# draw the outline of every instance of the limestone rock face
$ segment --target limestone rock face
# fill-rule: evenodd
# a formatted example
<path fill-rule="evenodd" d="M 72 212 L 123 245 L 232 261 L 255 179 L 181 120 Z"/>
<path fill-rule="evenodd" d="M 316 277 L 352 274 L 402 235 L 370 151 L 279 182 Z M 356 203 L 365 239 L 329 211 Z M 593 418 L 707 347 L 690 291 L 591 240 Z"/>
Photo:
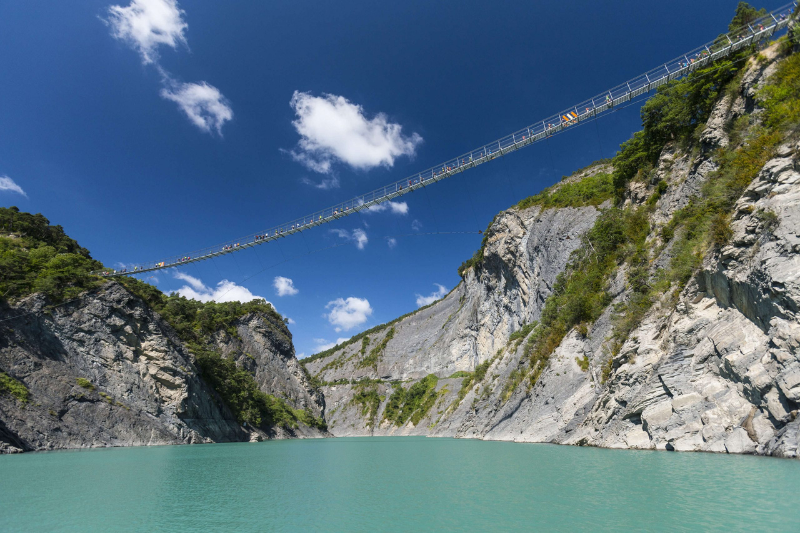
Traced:
<path fill-rule="evenodd" d="M 296 358 L 291 337 L 281 324 L 276 324 L 272 318 L 257 314 L 251 314 L 238 319 L 235 325 L 237 338 L 221 331 L 215 338 L 215 346 L 224 357 L 233 357 L 237 364 L 251 372 L 262 391 L 285 400 L 295 409 L 308 409 L 315 417 L 324 417 L 325 399 L 321 392 L 313 387 Z"/>
<path fill-rule="evenodd" d="M 189 354 L 169 327 L 139 299 L 113 281 L 72 303 L 48 313 L 40 311 L 46 302 L 41 295 L 33 295 L 16 307 L 2 312 L 4 318 L 30 313 L 3 323 L 0 348 L 0 365 L 11 375 L 23 382 L 30 391 L 30 402 L 23 404 L 8 395 L 0 396 L 0 417 L 6 429 L 27 449 L 47 449 L 104 446 L 145 445 L 241 440 L 243 432 L 230 413 L 200 378 Z"/>
<path fill-rule="evenodd" d="M 800 145 L 787 143 L 766 163 L 733 208 L 729 245 L 707 252 L 703 264 L 680 293 L 663 294 L 613 357 L 604 381 L 602 367 L 609 361 L 608 340 L 614 326 L 613 307 L 631 297 L 624 266 L 619 268 L 608 289 L 613 300 L 601 317 L 584 331 L 573 330 L 565 336 L 534 385 L 519 379 L 525 343 L 509 342 L 510 334 L 538 318 L 555 279 L 600 212 L 594 208 L 508 211 L 500 214 L 488 232 L 483 266 L 468 271 L 463 282 L 443 300 L 392 325 L 394 334 L 374 367 L 358 363 L 386 336 L 386 330 L 373 333 L 363 347 L 360 342 L 306 366 L 323 381 L 334 435 L 413 434 L 626 448 L 756 454 L 797 457 L 800 444 L 800 314 Z M 716 149 L 730 145 L 728 124 L 745 115 L 756 125 L 761 118 L 756 93 L 774 71 L 777 46 L 763 52 L 768 61 L 748 63 L 739 92 L 720 99 L 700 137 L 700 149 L 690 153 L 674 145 L 667 145 L 649 179 L 630 184 L 626 205 L 640 205 L 648 200 L 661 180 L 667 185 L 650 214 L 651 271 L 667 267 L 674 256 L 673 241 L 663 244 L 660 230 L 714 178 Z M 434 404 L 422 421 L 397 427 L 382 418 L 394 387 L 408 387 L 429 372 L 440 377 Z M 462 378 L 448 377 L 458 370 L 471 371 L 484 362 L 490 364 L 481 383 L 462 388 Z M 365 410 L 355 395 L 372 387 L 380 401 L 376 411 Z M 349 383 L 362 378 L 383 379 L 381 383 Z M 400 386 L 389 380 L 409 380 Z"/>
<path fill-rule="evenodd" d="M 202 379 L 192 356 L 168 324 L 140 299 L 115 282 L 109 282 L 97 290 L 86 293 L 76 301 L 49 311 L 43 310 L 47 302 L 42 295 L 33 295 L 14 307 L 0 310 L 0 328 L 0 368 L 24 384 L 30 392 L 29 402 L 24 403 L 7 394 L 0 395 L 0 453 L 21 450 L 216 442 L 249 440 L 253 429 L 241 427 L 218 396 Z M 299 408 L 309 407 L 317 416 L 322 412 L 302 374 L 298 378 L 298 365 L 289 339 L 288 348 L 276 339 L 266 337 L 262 317 L 248 316 L 241 319 L 237 328 L 245 348 L 259 360 L 252 361 L 260 385 L 268 392 L 294 399 L 292 405 Z M 276 430 L 262 437 L 298 436 L 291 432 Z"/>

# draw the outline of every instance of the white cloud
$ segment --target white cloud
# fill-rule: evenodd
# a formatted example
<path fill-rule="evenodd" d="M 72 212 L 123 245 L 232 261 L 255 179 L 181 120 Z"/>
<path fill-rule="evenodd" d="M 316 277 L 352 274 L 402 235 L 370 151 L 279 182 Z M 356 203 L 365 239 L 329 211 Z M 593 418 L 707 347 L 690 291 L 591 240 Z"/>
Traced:
<path fill-rule="evenodd" d="M 286 323 L 290 325 L 292 325 L 296 324 L 295 320 L 291 319 L 293 318 L 286 317 Z"/>
<path fill-rule="evenodd" d="M 106 21 L 111 28 L 112 36 L 128 44 L 139 52 L 144 64 L 156 62 L 158 58 L 157 48 L 161 45 L 166 45 L 174 49 L 180 43 L 186 44 L 186 39 L 184 33 L 188 26 L 182 17 L 184 11 L 179 8 L 176 0 L 134 0 L 126 7 L 116 5 L 108 7 L 108 17 Z"/>
<path fill-rule="evenodd" d="M 317 353 L 323 351 L 327 350 L 344 342 L 349 340 L 349 336 L 348 338 L 339 338 L 333 342 L 329 342 L 325 339 L 313 339 L 316 344 L 315 352 Z"/>
<path fill-rule="evenodd" d="M 290 296 L 298 294 L 299 290 L 294 286 L 292 279 L 281 276 L 276 276 L 273 281 L 273 285 L 276 290 L 277 295 L 280 297 L 289 295 Z"/>
<path fill-rule="evenodd" d="M 419 220 L 415 219 L 412 222 L 411 227 L 413 231 L 418 231 L 422 229 L 423 225 Z"/>
<path fill-rule="evenodd" d="M 344 229 L 331 229 L 330 232 L 341 238 L 354 242 L 356 246 L 359 250 L 363 250 L 368 242 L 368 237 L 366 232 L 362 228 L 357 228 L 350 232 Z"/>
<path fill-rule="evenodd" d="M 439 288 L 428 296 L 423 296 L 419 294 L 416 294 L 416 304 L 420 307 L 430 304 L 444 297 L 447 293 L 447 289 L 443 286 L 439 284 L 433 284 Z"/>
<path fill-rule="evenodd" d="M 387 244 L 390 249 L 394 248 L 397 244 L 397 240 L 396 239 L 391 237 L 387 237 Z"/>
<path fill-rule="evenodd" d="M 333 161 L 339 161 L 358 169 L 368 169 L 378 166 L 392 167 L 397 156 L 414 155 L 416 148 L 422 141 L 422 137 L 415 133 L 410 136 L 404 136 L 400 125 L 389 122 L 385 114 L 379 113 L 369 120 L 365 115 L 363 108 L 342 97 L 329 94 L 318 97 L 303 92 L 295 91 L 290 103 L 298 118 L 292 122 L 301 137 L 297 149 L 289 152 L 294 159 L 314 171 L 321 173 L 331 173 Z"/>
<path fill-rule="evenodd" d="M 347 331 L 366 322 L 373 311 L 367 299 L 363 299 L 354 297 L 349 297 L 346 299 L 339 298 L 330 302 L 326 305 L 326 309 L 331 309 L 330 313 L 325 316 L 332 325 L 336 326 L 335 330 L 338 332 L 343 330 Z"/>
<path fill-rule="evenodd" d="M 217 88 L 204 81 L 197 83 L 184 83 L 176 81 L 159 63 L 158 46 L 165 45 L 175 49 L 178 44 L 187 45 L 185 31 L 188 26 L 182 17 L 186 13 L 178 7 L 177 0 L 134 0 L 126 7 L 116 5 L 109 7 L 107 23 L 110 27 L 112 36 L 126 43 L 140 53 L 144 64 L 154 64 L 161 77 L 163 86 L 160 94 L 163 98 L 176 102 L 192 123 L 205 132 L 215 131 L 220 135 L 223 124 L 233 118 L 233 112 L 228 101 Z"/>
<path fill-rule="evenodd" d="M 168 86 L 162 89 L 161 96 L 166 99 L 176 102 L 180 108 L 194 124 L 202 130 L 208 132 L 214 130 L 221 135 L 222 125 L 233 118 L 233 112 L 228 101 L 217 88 L 205 82 L 195 83 L 184 83 L 168 82 Z"/>
<path fill-rule="evenodd" d="M 244 303 L 252 301 L 254 299 L 261 299 L 266 300 L 261 296 L 255 295 L 246 288 L 228 280 L 222 280 L 213 288 L 208 287 L 199 279 L 187 274 L 180 272 L 176 272 L 173 277 L 187 282 L 188 284 L 175 291 L 180 295 L 190 299 L 194 299 L 203 302 L 214 301 L 220 303 L 225 302 L 238 301 Z"/>
<path fill-rule="evenodd" d="M 318 189 L 325 190 L 335 189 L 340 187 L 340 182 L 338 176 L 332 176 L 327 178 L 323 178 L 320 182 L 316 182 L 307 177 L 300 178 L 301 183 L 311 186 Z"/>
<path fill-rule="evenodd" d="M 408 204 L 405 202 L 400 202 L 388 201 L 382 203 L 373 205 L 367 208 L 364 212 L 367 213 L 374 213 L 383 212 L 388 210 L 393 214 L 399 214 L 404 215 L 408 214 Z"/>
<path fill-rule="evenodd" d="M 13 181 L 10 177 L 6 176 L 0 176 L 0 191 L 8 191 L 17 193 L 27 197 L 27 195 L 22 188 Z"/>

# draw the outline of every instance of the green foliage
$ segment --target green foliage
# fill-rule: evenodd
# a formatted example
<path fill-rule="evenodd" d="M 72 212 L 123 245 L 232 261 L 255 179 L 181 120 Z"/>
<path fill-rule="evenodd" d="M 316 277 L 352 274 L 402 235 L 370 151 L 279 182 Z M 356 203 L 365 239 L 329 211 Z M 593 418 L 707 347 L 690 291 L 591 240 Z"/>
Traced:
<path fill-rule="evenodd" d="M 406 390 L 401 386 L 396 387 L 387 404 L 383 418 L 398 426 L 402 426 L 410 420 L 416 426 L 428 413 L 439 396 L 435 390 L 439 379 L 434 374 L 430 374 Z"/>
<path fill-rule="evenodd" d="M 95 389 L 95 387 L 88 379 L 84 378 L 77 378 L 76 381 L 78 386 L 91 391 Z"/>
<path fill-rule="evenodd" d="M 24 384 L 10 376 L 6 373 L 0 370 L 0 395 L 5 394 L 9 394 L 13 396 L 18 400 L 24 403 L 28 403 L 30 392 Z"/>
<path fill-rule="evenodd" d="M 778 215 L 774 211 L 768 210 L 760 209 L 754 214 L 759 220 L 762 224 L 762 231 L 765 233 L 769 233 L 771 234 L 778 225 L 779 221 Z"/>
<path fill-rule="evenodd" d="M 521 340 L 528 336 L 533 329 L 537 323 L 531 323 L 529 324 L 525 324 L 521 329 L 514 332 L 510 335 L 509 339 L 509 343 Z"/>
<path fill-rule="evenodd" d="M 464 398 L 473 387 L 483 381 L 488 370 L 495 361 L 499 358 L 502 353 L 502 348 L 491 358 L 478 365 L 475 369 L 475 371 L 466 375 L 462 381 L 460 390 L 456 399 L 450 407 L 457 406 Z"/>
<path fill-rule="evenodd" d="M 234 337 L 238 336 L 233 323 L 238 319 L 249 314 L 260 314 L 276 336 L 283 338 L 288 344 L 291 340 L 291 335 L 282 317 L 269 303 L 262 299 L 255 299 L 245 304 L 237 301 L 218 303 L 213 301 L 204 303 L 174 294 L 167 296 L 153 286 L 131 277 L 117 278 L 128 290 L 142 298 L 151 308 L 159 313 L 173 328 L 184 341 L 202 343 L 212 334 L 220 330 L 224 330 Z"/>
<path fill-rule="evenodd" d="M 584 372 L 588 371 L 590 363 L 588 356 L 584 355 L 582 358 L 578 357 L 575 358 L 577 363 L 582 371 Z"/>
<path fill-rule="evenodd" d="M 191 347 L 196 356 L 197 363 L 205 380 L 220 396 L 241 425 L 246 423 L 255 427 L 270 426 L 281 426 L 287 428 L 297 428 L 297 421 L 308 422 L 308 415 L 291 408 L 282 400 L 261 391 L 252 375 L 247 370 L 237 367 L 233 359 L 225 358 L 213 351 L 195 345 Z M 320 424 L 315 418 L 312 422 Z"/>
<path fill-rule="evenodd" d="M 523 200 L 516 205 L 517 209 L 524 209 L 539 204 L 544 209 L 552 208 L 597 206 L 614 197 L 614 190 L 612 176 L 606 173 L 598 173 L 583 178 L 579 181 L 558 184 Z"/>
<path fill-rule="evenodd" d="M 452 379 L 463 378 L 472 376 L 473 373 L 468 371 L 457 371 L 447 377 L 449 378 L 447 379 Z"/>
<path fill-rule="evenodd" d="M 387 328 L 392 326 L 401 321 L 435 305 L 438 301 L 437 301 L 405 314 L 389 322 L 375 326 L 354 336 L 347 340 L 331 348 L 305 358 L 300 361 L 301 365 L 305 365 L 311 362 L 328 357 L 338 352 L 370 335 L 380 332 Z M 362 356 L 365 349 L 362 344 Z"/>
<path fill-rule="evenodd" d="M 0 284 L 0 298 L 8 300 L 20 298 L 36 292 L 44 292 L 54 303 L 72 299 L 82 292 L 102 284 L 103 280 L 90 274 L 94 270 L 102 269 L 102 264 L 92 259 L 87 250 L 65 234 L 62 227 L 50 225 L 49 220 L 40 214 L 35 215 L 19 211 L 16 207 L 0 208 Z"/>
<path fill-rule="evenodd" d="M 736 76 L 738 72 L 737 62 L 747 55 L 750 51 L 744 50 L 696 71 L 682 80 L 674 80 L 660 87 L 655 95 L 642 106 L 641 113 L 643 129 L 621 145 L 620 149 L 612 161 L 614 167 L 613 182 L 617 198 L 622 199 L 627 182 L 639 177 L 645 177 L 656 163 L 665 144 L 672 141 L 687 143 L 692 140 L 697 127 L 706 122 L 714 105 L 727 86 Z"/>
<path fill-rule="evenodd" d="M 367 426 L 372 427 L 379 409 L 381 401 L 380 397 L 374 385 L 369 388 L 363 388 L 354 395 L 352 402 L 361 406 L 361 413 L 367 420 Z"/>
<path fill-rule="evenodd" d="M 395 332 L 395 328 L 391 327 L 384 337 L 382 341 L 370 351 L 369 355 L 363 358 L 358 364 L 358 368 L 372 367 L 377 371 L 377 366 L 380 359 L 383 355 L 388 342 L 393 338 Z M 362 355 L 365 350 L 368 342 L 368 338 L 364 337 L 365 342 L 362 347 Z"/>
<path fill-rule="evenodd" d="M 282 400 L 261 391 L 252 374 L 245 369 L 237 367 L 233 359 L 225 358 L 207 347 L 209 337 L 222 329 L 234 337 L 238 336 L 234 324 L 236 320 L 249 314 L 260 314 L 276 336 L 284 338 L 287 343 L 291 342 L 291 336 L 281 315 L 266 301 L 257 299 L 247 303 L 235 302 L 216 303 L 212 302 L 203 303 L 174 294 L 167 296 L 154 287 L 131 277 L 122 277 L 118 280 L 130 291 L 140 297 L 166 320 L 196 356 L 197 364 L 205 381 L 216 391 L 240 423 L 246 423 L 256 427 L 277 425 L 287 428 L 296 428 L 298 421 L 322 428 L 324 422 L 299 410 L 293 409 Z"/>
<path fill-rule="evenodd" d="M 749 3 L 742 1 L 740 1 L 736 9 L 734 17 L 729 24 L 728 31 L 731 32 L 735 32 L 751 23 L 757 19 L 767 14 L 766 8 L 758 10 L 749 5 Z"/>
<path fill-rule="evenodd" d="M 648 206 L 654 206 L 668 188 L 668 184 L 664 181 L 660 180 L 657 184 L 655 189 L 652 195 L 648 198 L 647 203 Z"/>
<path fill-rule="evenodd" d="M 765 108 L 765 125 L 769 130 L 782 132 L 793 137 L 800 132 L 800 75 L 800 54 L 793 54 L 781 62 L 777 70 L 769 82 L 759 93 L 760 104 Z"/>

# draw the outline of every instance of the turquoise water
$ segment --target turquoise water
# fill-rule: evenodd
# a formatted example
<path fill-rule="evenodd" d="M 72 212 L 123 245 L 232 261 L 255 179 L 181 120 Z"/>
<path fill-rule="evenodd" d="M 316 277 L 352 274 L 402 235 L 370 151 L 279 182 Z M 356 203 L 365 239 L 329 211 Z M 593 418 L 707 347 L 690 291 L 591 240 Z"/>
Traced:
<path fill-rule="evenodd" d="M 155 530 L 186 531 L 230 530 L 243 531 L 332 531 L 575 530 L 726 531 L 767 530 L 800 531 L 800 461 L 706 454 L 630 451 L 446 439 L 385 437 L 359 438 L 67 451 L 0 456 L 0 529 L 12 531 L 64 530 L 68 531 Z"/>

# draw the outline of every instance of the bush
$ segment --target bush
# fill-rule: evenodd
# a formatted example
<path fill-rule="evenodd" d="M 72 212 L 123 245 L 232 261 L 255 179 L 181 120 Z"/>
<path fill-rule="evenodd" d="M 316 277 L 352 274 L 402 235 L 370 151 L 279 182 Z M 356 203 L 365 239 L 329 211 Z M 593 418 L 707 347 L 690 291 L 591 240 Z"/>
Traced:
<path fill-rule="evenodd" d="M 516 207 L 521 210 L 539 204 L 543 209 L 552 208 L 596 206 L 614 197 L 614 190 L 612 176 L 606 173 L 598 173 L 583 178 L 579 181 L 559 184 L 544 190 L 538 194 L 527 198 L 519 202 Z"/>
<path fill-rule="evenodd" d="M 358 363 L 357 368 L 373 367 L 376 370 L 379 361 L 383 355 L 388 342 L 393 338 L 395 331 L 394 327 L 391 327 L 384 337 L 382 341 L 370 351 L 369 355 L 365 357 L 360 361 Z M 368 343 L 368 337 L 364 337 L 365 341 L 362 346 L 362 357 Z"/>
<path fill-rule="evenodd" d="M 24 403 L 28 402 L 30 393 L 26 386 L 19 381 L 13 378 L 4 372 L 0 371 L 0 394 L 9 394 L 13 396 L 18 400 Z"/>
<path fill-rule="evenodd" d="M 88 379 L 82 378 L 77 378 L 76 381 L 78 386 L 88 390 L 92 391 L 96 388 L 95 387 Z"/>
<path fill-rule="evenodd" d="M 47 218 L 39 214 L 34 215 L 19 211 L 17 207 L 0 208 L 0 271 L 4 273 L 0 278 L 0 298 L 8 300 L 17 299 L 36 292 L 45 293 L 54 303 L 72 299 L 85 290 L 98 286 L 104 282 L 101 278 L 91 275 L 91 271 L 102 269 L 102 264 L 92 259 L 88 251 L 66 235 L 61 226 L 52 226 Z"/>

